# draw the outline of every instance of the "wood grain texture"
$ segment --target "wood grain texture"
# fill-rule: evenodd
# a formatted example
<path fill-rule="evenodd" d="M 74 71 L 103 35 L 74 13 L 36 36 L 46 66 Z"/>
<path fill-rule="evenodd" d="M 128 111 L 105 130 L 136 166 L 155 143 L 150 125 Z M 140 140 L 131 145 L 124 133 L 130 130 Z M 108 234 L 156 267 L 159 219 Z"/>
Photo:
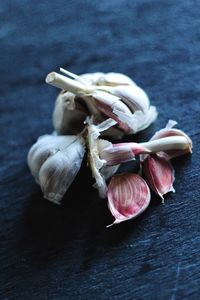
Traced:
<path fill-rule="evenodd" d="M 37 2 L 25 0 L 5 1 L 0 5 L 0 72 L 1 76 L 0 93 L 0 162 L 0 267 L 0 299 L 64 299 L 133 299 L 156 300 L 199 299 L 200 291 L 200 186 L 199 174 L 200 170 L 200 83 L 200 34 L 199 1 L 146 0 L 72 1 L 47 1 Z M 106 202 L 99 199 L 96 192 L 91 186 L 93 180 L 90 173 L 84 166 L 68 192 L 61 206 L 57 207 L 43 199 L 40 190 L 31 176 L 26 163 L 27 151 L 39 135 L 52 132 L 51 117 L 57 90 L 45 84 L 43 79 L 50 70 L 56 70 L 60 65 L 78 74 L 96 71 L 113 71 L 127 74 L 146 90 L 153 104 L 157 106 L 159 113 L 158 121 L 148 129 L 134 138 L 146 141 L 157 130 L 165 125 L 169 119 L 175 119 L 183 130 L 190 135 L 194 143 L 194 152 L 192 156 L 181 157 L 173 162 L 176 171 L 175 194 L 168 194 L 164 205 L 154 195 L 149 209 L 136 220 L 106 229 L 112 218 L 108 212 Z"/>

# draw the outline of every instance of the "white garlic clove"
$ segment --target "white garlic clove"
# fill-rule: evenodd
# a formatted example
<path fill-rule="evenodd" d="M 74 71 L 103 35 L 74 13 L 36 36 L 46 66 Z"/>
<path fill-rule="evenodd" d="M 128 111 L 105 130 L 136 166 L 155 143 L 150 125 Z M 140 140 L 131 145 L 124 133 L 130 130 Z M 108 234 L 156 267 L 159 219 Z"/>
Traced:
<path fill-rule="evenodd" d="M 122 86 L 122 85 L 114 87 L 112 90 L 112 94 L 118 97 L 130 108 L 131 112 L 135 112 L 135 111 L 139 110 L 145 113 L 149 108 L 149 106 L 150 102 L 148 97 L 144 90 L 135 84 L 134 86 L 132 85 Z"/>
<path fill-rule="evenodd" d="M 79 136 L 59 136 L 47 135 L 40 138 L 31 148 L 28 154 L 28 164 L 32 174 L 40 185 L 45 197 L 52 202 L 59 204 L 64 195 L 74 179 L 81 166 L 82 161 L 85 153 L 85 144 L 83 139 Z"/>

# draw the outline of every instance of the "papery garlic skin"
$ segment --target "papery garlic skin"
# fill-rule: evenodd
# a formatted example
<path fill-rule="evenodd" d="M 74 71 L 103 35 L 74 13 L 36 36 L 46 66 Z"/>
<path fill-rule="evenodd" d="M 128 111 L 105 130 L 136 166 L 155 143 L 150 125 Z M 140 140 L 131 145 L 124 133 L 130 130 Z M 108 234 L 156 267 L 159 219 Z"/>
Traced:
<path fill-rule="evenodd" d="M 76 96 L 73 93 L 62 91 L 58 96 L 56 100 L 54 109 L 53 114 L 53 125 L 57 133 L 62 134 L 76 134 L 80 133 L 83 129 L 84 125 L 84 122 L 88 114 L 88 112 L 82 103 L 80 103 Z"/>
<path fill-rule="evenodd" d="M 88 118 L 87 121 L 87 137 L 88 155 L 88 159 L 90 167 L 92 172 L 92 176 L 94 177 L 95 181 L 94 187 L 98 189 L 99 195 L 102 198 L 106 198 L 107 188 L 106 180 L 116 172 L 119 166 L 120 165 L 112 166 L 107 166 L 105 160 L 100 158 L 98 146 L 98 139 L 101 133 L 107 130 L 111 127 L 117 123 L 113 119 L 108 119 L 98 125 L 94 125 L 92 121 L 92 119 Z"/>
<path fill-rule="evenodd" d="M 108 201 L 108 206 L 110 211 L 115 219 L 112 225 L 120 223 L 134 218 L 138 216 L 145 211 L 148 206 L 150 202 L 150 197 L 151 197 L 149 188 L 144 179 L 140 176 L 136 174 L 127 173 L 124 173 L 113 176 L 108 186 L 108 191 L 107 195 Z"/>
<path fill-rule="evenodd" d="M 145 179 L 148 184 L 152 190 L 162 198 L 162 199 L 164 203 L 164 199 L 163 195 L 167 194 L 169 192 L 175 192 L 173 185 L 175 179 L 174 175 L 174 171 L 173 167 L 169 161 L 163 157 L 161 157 L 155 154 L 151 154 L 146 157 L 146 158 L 142 163 L 142 171 Z"/>
<path fill-rule="evenodd" d="M 78 136 L 60 136 L 46 135 L 39 138 L 37 142 L 33 145 L 29 151 L 27 159 L 29 167 L 37 183 L 39 183 L 43 192 L 45 198 L 54 203 L 59 205 L 64 195 L 76 176 L 76 175 L 80 168 L 85 152 L 85 143 L 82 137 Z"/>

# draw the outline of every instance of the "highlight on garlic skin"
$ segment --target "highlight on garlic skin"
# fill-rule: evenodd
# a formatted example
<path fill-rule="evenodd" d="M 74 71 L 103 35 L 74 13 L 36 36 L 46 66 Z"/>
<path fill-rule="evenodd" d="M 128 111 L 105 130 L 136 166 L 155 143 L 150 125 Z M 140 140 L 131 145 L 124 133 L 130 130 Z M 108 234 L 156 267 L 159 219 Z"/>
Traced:
<path fill-rule="evenodd" d="M 46 80 L 47 83 L 63 90 L 63 94 L 67 91 L 74 96 L 74 100 L 81 99 L 87 109 L 88 115 L 93 116 L 97 121 L 98 124 L 108 118 L 114 119 L 117 123 L 117 128 L 123 132 L 118 132 L 126 134 L 136 133 L 139 131 L 143 130 L 152 124 L 157 117 L 157 111 L 155 107 L 150 105 L 150 102 L 147 94 L 128 77 L 119 73 L 111 73 L 103 74 L 105 73 L 84 74 L 79 76 L 61 68 L 60 71 L 64 73 L 66 76 L 53 72 L 47 75 Z M 57 109 L 57 113 L 54 113 L 54 122 L 57 132 L 59 132 L 60 128 L 64 128 L 63 133 L 70 134 L 70 126 L 68 126 L 67 113 L 67 108 L 61 105 L 59 109 Z M 63 118 L 64 113 L 60 110 L 65 108 L 65 112 L 66 118 Z M 57 107 L 55 104 L 55 111 Z M 61 117 L 58 116 L 60 112 Z"/>
<path fill-rule="evenodd" d="M 40 137 L 37 142 L 33 145 L 29 151 L 27 159 L 28 165 L 36 181 L 40 186 L 44 195 L 48 200 L 59 205 L 64 195 L 76 176 L 81 166 L 82 161 L 85 153 L 85 143 L 82 137 L 78 136 L 63 136 L 45 135 Z"/>

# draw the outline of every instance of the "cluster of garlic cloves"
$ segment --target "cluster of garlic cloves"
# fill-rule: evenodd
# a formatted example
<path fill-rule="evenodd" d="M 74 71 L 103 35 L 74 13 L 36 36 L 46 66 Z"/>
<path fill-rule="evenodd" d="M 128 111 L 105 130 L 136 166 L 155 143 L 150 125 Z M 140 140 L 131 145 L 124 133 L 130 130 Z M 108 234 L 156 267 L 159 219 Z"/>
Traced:
<path fill-rule="evenodd" d="M 40 186 L 45 198 L 54 203 L 60 204 L 63 197 L 79 171 L 86 152 L 89 166 L 95 182 L 94 186 L 98 191 L 100 197 L 108 199 L 108 207 L 114 218 L 113 225 L 136 217 L 146 210 L 150 202 L 151 196 L 150 189 L 160 196 L 164 202 L 164 194 L 174 190 L 173 185 L 175 177 L 171 159 L 178 156 L 192 152 L 192 141 L 183 131 L 174 128 L 176 121 L 169 121 L 166 127 L 156 132 L 149 141 L 139 143 L 121 141 L 124 135 L 134 134 L 147 128 L 157 119 L 157 108 L 151 105 L 147 94 L 131 79 L 127 76 L 119 73 L 88 73 L 79 76 L 61 68 L 60 70 L 64 75 L 54 72 L 47 75 L 46 79 L 47 83 L 61 89 L 55 103 L 53 114 L 53 125 L 56 131 L 51 135 L 45 135 L 39 138 L 29 151 L 27 161 L 32 174 L 36 181 Z M 141 166 L 139 174 L 127 173 L 116 174 L 121 164 L 134 160 L 138 157 Z M 113 143 L 112 139 L 119 139 L 117 143 Z"/>

